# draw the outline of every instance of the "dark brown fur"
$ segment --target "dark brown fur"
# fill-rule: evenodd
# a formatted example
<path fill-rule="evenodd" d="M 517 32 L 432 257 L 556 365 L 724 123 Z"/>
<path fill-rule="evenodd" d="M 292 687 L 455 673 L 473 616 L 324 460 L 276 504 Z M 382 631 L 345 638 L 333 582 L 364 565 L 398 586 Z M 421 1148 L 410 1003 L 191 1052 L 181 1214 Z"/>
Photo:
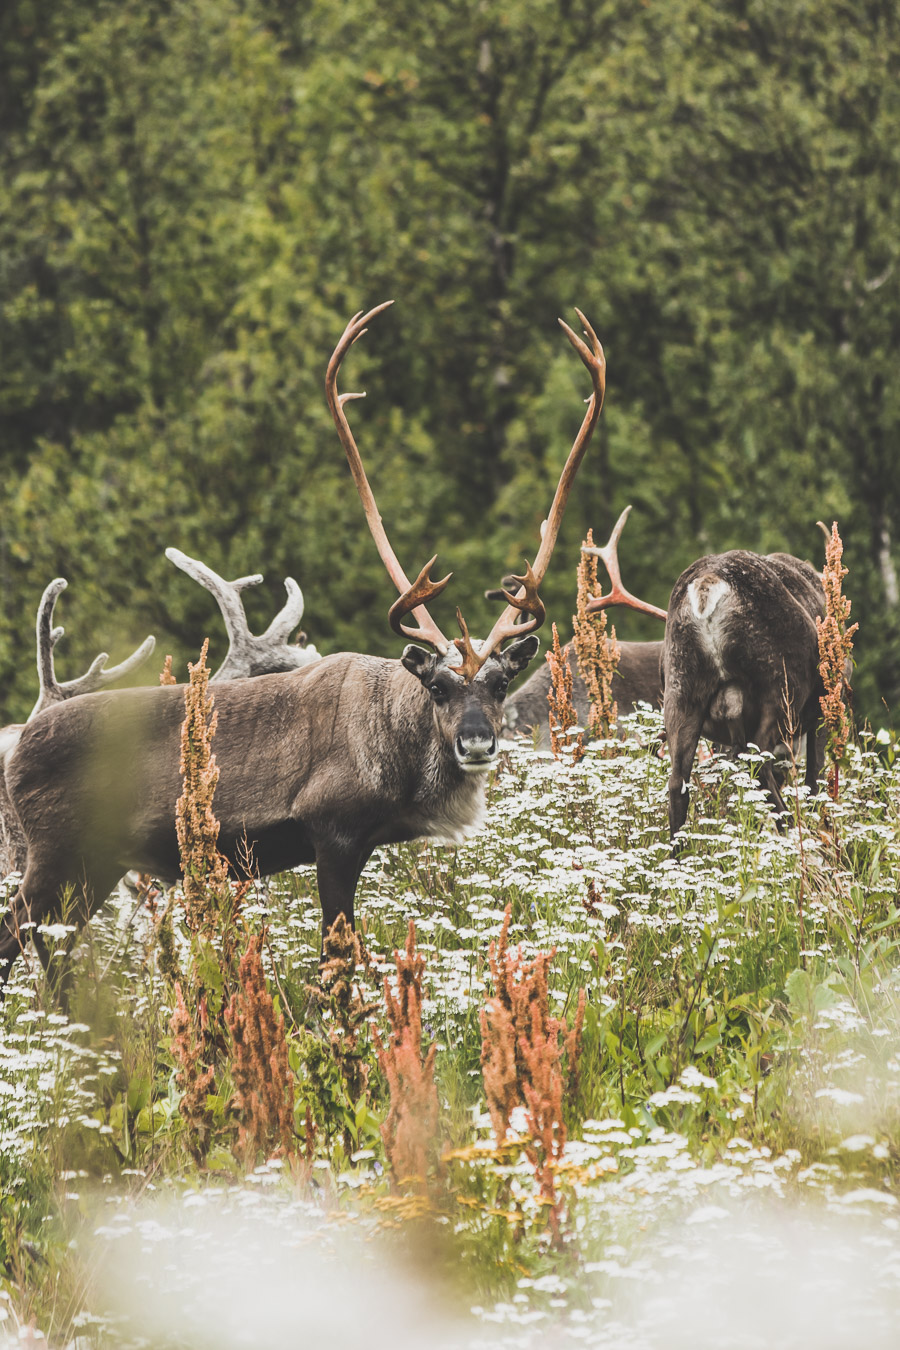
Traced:
<path fill-rule="evenodd" d="M 669 785 L 669 824 L 672 837 L 683 827 L 688 811 L 688 783 L 700 735 L 743 751 L 750 742 L 771 753 L 782 743 L 806 735 L 806 783 L 814 788 L 821 770 L 822 744 L 815 731 L 820 718 L 819 695 L 823 692 L 818 669 L 818 645 L 815 618 L 824 614 L 824 595 L 820 577 L 812 565 L 785 554 L 762 556 L 738 550 L 699 559 L 680 575 L 671 594 L 663 648 L 664 720 L 671 762 Z M 778 811 L 786 809 L 770 764 L 763 764 L 760 777 Z"/>

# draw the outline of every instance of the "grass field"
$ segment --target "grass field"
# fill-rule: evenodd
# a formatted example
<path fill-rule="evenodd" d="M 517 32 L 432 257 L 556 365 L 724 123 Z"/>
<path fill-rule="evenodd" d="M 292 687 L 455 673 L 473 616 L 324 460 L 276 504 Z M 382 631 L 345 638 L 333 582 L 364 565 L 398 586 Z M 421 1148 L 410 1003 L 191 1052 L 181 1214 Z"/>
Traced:
<path fill-rule="evenodd" d="M 319 912 L 311 868 L 264 882 L 245 900 L 244 923 L 267 930 L 263 967 L 286 1027 L 298 1153 L 270 1158 L 242 1153 L 227 1068 L 211 1092 L 209 1137 L 199 1156 L 180 1108 L 171 1037 L 172 985 L 160 971 L 160 920 L 128 897 L 109 903 L 80 946 L 68 1018 L 35 965 L 18 964 L 0 1019 L 0 1337 L 72 1346 L 285 1344 L 430 1345 L 779 1346 L 891 1345 L 900 1305 L 900 961 L 900 756 L 891 733 L 867 734 L 851 750 L 838 804 L 787 789 L 793 819 L 780 834 L 755 776 L 759 757 L 708 757 L 698 768 L 685 849 L 672 859 L 665 825 L 667 764 L 658 756 L 658 716 L 639 713 L 626 742 L 593 742 L 580 764 L 510 746 L 490 786 L 487 824 L 459 848 L 415 845 L 380 850 L 364 871 L 356 916 L 372 965 L 357 973 L 358 997 L 378 1005 L 359 1025 L 358 1097 L 351 1098 L 329 1039 L 334 1009 L 308 993 L 317 976 Z M 586 997 L 577 1086 L 565 1065 L 565 1148 L 550 1167 L 552 1202 L 536 1177 L 526 1109 L 513 1111 L 514 1134 L 498 1147 L 481 1078 L 481 1010 L 493 990 L 488 945 L 498 940 L 506 909 L 523 960 L 548 952 L 550 1012 L 572 1026 L 582 989 Z M 435 1042 L 439 1124 L 422 1180 L 393 1179 L 381 1132 L 390 1103 L 368 1022 L 385 1027 L 382 977 L 392 975 L 412 917 L 424 966 L 423 1045 Z M 184 963 L 190 944 L 176 917 L 175 956 Z"/>

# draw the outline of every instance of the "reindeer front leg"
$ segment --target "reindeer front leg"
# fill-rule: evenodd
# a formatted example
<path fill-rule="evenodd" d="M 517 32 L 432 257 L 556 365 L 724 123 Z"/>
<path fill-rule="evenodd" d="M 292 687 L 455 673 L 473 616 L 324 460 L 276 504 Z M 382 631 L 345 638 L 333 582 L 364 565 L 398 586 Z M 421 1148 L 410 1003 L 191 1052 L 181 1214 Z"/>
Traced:
<path fill-rule="evenodd" d="M 680 701 L 677 686 L 667 685 L 665 694 L 664 719 L 670 760 L 669 791 L 669 821 L 670 837 L 672 841 L 684 825 L 688 814 L 689 796 L 689 781 L 705 715 L 704 707 Z M 673 845 L 673 851 L 677 853 L 677 846 Z"/>
<path fill-rule="evenodd" d="M 316 865 L 319 896 L 322 909 L 322 941 L 339 915 L 343 914 L 350 925 L 354 927 L 354 897 L 361 873 L 372 851 L 350 845 L 344 845 L 331 842 L 316 849 Z"/>

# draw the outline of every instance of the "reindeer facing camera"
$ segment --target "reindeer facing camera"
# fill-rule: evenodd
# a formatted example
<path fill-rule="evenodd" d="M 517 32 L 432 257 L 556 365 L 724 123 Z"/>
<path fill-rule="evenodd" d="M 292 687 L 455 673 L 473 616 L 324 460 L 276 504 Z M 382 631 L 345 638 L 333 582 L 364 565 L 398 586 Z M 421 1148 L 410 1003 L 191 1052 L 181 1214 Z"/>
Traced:
<path fill-rule="evenodd" d="M 378 551 L 400 594 L 387 616 L 394 633 L 415 639 L 396 661 L 353 653 L 337 653 L 293 671 L 219 682 L 216 688 L 219 846 L 236 873 L 248 866 L 260 876 L 315 862 L 324 933 L 341 912 L 352 922 L 355 892 L 364 863 L 379 845 L 424 837 L 458 840 L 478 825 L 485 807 L 486 772 L 496 763 L 503 704 L 509 683 L 534 657 L 545 610 L 537 592 L 549 563 L 571 486 L 601 412 L 605 385 L 605 360 L 597 337 L 581 314 L 587 341 L 561 325 L 591 376 L 592 396 L 557 487 L 538 556 L 507 596 L 507 605 L 485 642 L 473 642 L 459 610 L 460 638 L 447 639 L 426 608 L 450 580 L 430 581 L 428 564 L 410 583 L 387 539 L 343 406 L 353 396 L 336 392 L 341 362 L 383 305 L 349 322 L 328 364 L 325 393 Z M 6 786 L 28 846 L 25 875 L 0 930 L 2 979 L 21 949 L 23 922 L 44 922 L 58 911 L 63 888 L 74 886 L 85 921 L 123 873 L 133 868 L 172 881 L 180 875 L 174 809 L 180 790 L 179 747 L 184 708 L 182 689 L 171 686 L 99 692 L 56 704 L 22 728 L 6 760 Z"/>

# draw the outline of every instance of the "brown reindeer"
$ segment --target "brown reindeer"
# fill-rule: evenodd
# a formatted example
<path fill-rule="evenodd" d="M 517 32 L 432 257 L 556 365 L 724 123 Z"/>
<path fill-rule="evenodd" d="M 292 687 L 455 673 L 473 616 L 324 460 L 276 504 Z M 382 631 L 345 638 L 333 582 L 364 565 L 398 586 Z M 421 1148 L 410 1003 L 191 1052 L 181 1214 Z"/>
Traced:
<path fill-rule="evenodd" d="M 458 610 L 461 637 L 450 642 L 429 616 L 427 604 L 450 581 L 431 582 L 428 565 L 411 584 L 390 547 L 343 407 L 351 395 L 337 395 L 337 377 L 343 357 L 384 305 L 348 323 L 327 368 L 326 394 L 377 548 L 401 595 L 388 614 L 392 629 L 429 645 L 407 645 L 399 661 L 348 653 L 332 655 L 293 672 L 225 682 L 216 687 L 219 845 L 234 869 L 265 875 L 315 861 L 325 932 L 341 912 L 352 922 L 355 890 L 365 861 L 379 845 L 426 836 L 457 840 L 478 825 L 484 809 L 486 774 L 498 755 L 497 740 L 506 688 L 538 650 L 535 630 L 545 617 L 538 590 L 551 555 L 571 485 L 600 414 L 605 386 L 605 363 L 600 343 L 582 315 L 588 344 L 562 326 L 591 375 L 594 392 L 561 476 L 538 555 L 485 641 L 474 643 Z M 25 876 L 0 933 L 0 958 L 8 967 L 21 948 L 23 922 L 42 922 L 58 911 L 62 888 L 78 888 L 84 919 L 130 867 L 170 880 L 180 875 L 174 819 L 180 784 L 179 747 L 184 708 L 182 688 L 171 686 L 91 695 L 53 707 L 26 727 L 5 768 L 8 791 L 25 831 L 29 851 Z M 419 627 L 402 622 L 412 614 Z"/>
<path fill-rule="evenodd" d="M 822 738 L 816 734 L 820 719 L 819 696 L 824 692 L 818 670 L 817 615 L 824 616 L 824 593 L 821 577 L 811 564 L 784 553 L 763 556 L 740 550 L 703 557 L 689 566 L 677 579 L 666 612 L 635 600 L 620 584 L 617 559 L 613 548 L 614 584 L 612 593 L 591 603 L 592 610 L 620 602 L 667 620 L 660 665 L 665 733 L 670 756 L 669 799 L 670 838 L 683 828 L 688 812 L 690 776 L 700 736 L 742 752 L 752 743 L 768 753 L 806 738 L 805 783 L 814 789 L 822 767 Z M 778 813 L 786 808 L 770 761 L 762 764 L 759 777 Z"/>
<path fill-rule="evenodd" d="M 662 687 L 661 672 L 662 642 L 631 642 L 618 640 L 619 657 L 613 680 L 613 694 L 620 716 L 633 712 L 639 703 L 662 707 Z M 504 712 L 503 730 L 510 733 L 534 736 L 538 749 L 550 749 L 548 698 L 552 684 L 552 673 L 548 662 L 544 662 L 507 701 Z M 600 598 L 604 603 L 588 606 L 591 613 L 614 604 L 626 604 L 659 615 L 665 613 L 634 599 L 622 586 L 617 557 L 617 543 L 631 509 L 630 505 L 621 514 L 606 546 L 584 549 L 603 560 L 613 582 L 613 588 L 609 595 Z M 574 644 L 570 641 L 563 650 L 572 674 L 573 702 L 580 726 L 589 726 L 591 710 L 590 694 L 579 672 Z M 504 592 L 493 590 L 485 593 L 488 599 L 499 598 Z M 504 585 L 509 586 L 514 579 L 504 578 Z"/>

